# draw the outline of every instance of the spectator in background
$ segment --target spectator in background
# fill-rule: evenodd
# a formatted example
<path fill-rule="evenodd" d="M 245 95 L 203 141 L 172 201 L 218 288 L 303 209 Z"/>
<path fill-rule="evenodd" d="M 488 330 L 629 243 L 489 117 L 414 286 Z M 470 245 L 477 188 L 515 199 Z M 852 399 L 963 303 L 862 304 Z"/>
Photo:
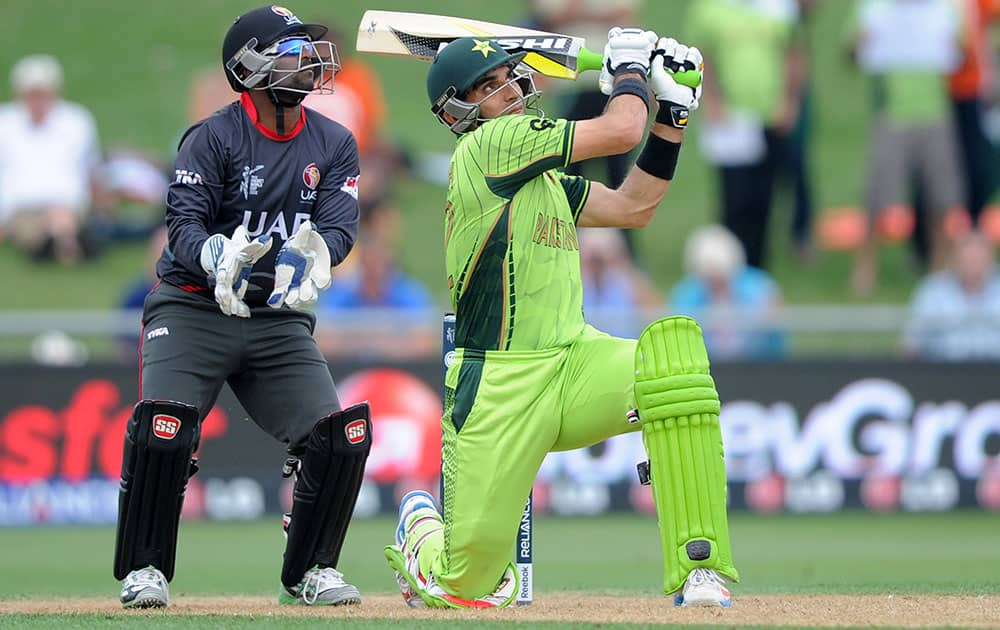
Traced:
<path fill-rule="evenodd" d="M 437 328 L 431 324 L 438 321 L 429 292 L 420 282 L 405 274 L 398 268 L 393 247 L 385 237 L 362 226 L 353 256 L 357 259 L 350 267 L 350 274 L 334 276 L 334 290 L 322 293 L 317 305 L 319 324 L 316 336 L 321 349 L 326 356 L 374 356 L 397 359 L 430 356 L 438 346 Z"/>
<path fill-rule="evenodd" d="M 903 350 L 908 355 L 937 360 L 1000 359 L 1000 278 L 995 263 L 995 250 L 989 239 L 979 232 L 971 232 L 956 242 L 950 267 L 927 277 L 917 287 L 911 302 L 909 318 L 904 330 Z"/>
<path fill-rule="evenodd" d="M 811 63 L 814 56 L 811 52 L 811 44 L 815 39 L 813 31 L 817 0 L 796 0 L 798 9 L 793 31 L 793 43 L 789 50 L 788 69 L 790 89 L 797 89 L 799 94 L 791 99 L 798 102 L 798 114 L 793 122 L 789 123 L 784 151 L 783 171 L 793 192 L 793 204 L 791 222 L 791 234 L 793 250 L 800 260 L 809 260 L 812 256 L 813 195 L 809 169 L 809 153 L 812 137 L 813 98 L 810 79 L 812 74 Z"/>
<path fill-rule="evenodd" d="M 608 38 L 608 30 L 614 26 L 636 26 L 639 22 L 638 15 L 643 0 L 528 0 L 529 12 L 539 29 L 568 34 L 584 38 L 588 49 L 601 53 Z M 553 80 L 545 88 L 560 95 L 560 117 L 575 120 L 595 118 L 601 115 L 608 101 L 608 96 L 602 94 L 594 80 L 569 81 Z M 572 175 L 583 175 L 586 169 L 589 178 L 599 181 L 614 189 L 621 185 L 631 165 L 628 153 L 572 163 L 564 171 Z M 626 242 L 628 253 L 635 261 L 637 257 L 631 231 L 622 229 Z M 604 170 L 603 176 L 592 171 L 602 166 Z"/>
<path fill-rule="evenodd" d="M 947 212 L 961 204 L 962 196 L 959 152 L 949 104 L 946 77 L 958 64 L 960 57 L 960 16 L 953 0 L 861 0 L 849 29 L 849 50 L 862 70 L 873 81 L 873 101 L 870 159 L 865 199 L 871 225 L 878 214 L 907 202 L 911 177 L 918 178 L 921 196 L 927 204 L 926 222 L 932 268 L 939 268 L 946 254 L 946 241 L 943 219 Z M 878 267 L 877 232 L 871 228 L 857 254 L 851 283 L 857 295 L 869 295 L 877 285 Z"/>
<path fill-rule="evenodd" d="M 717 359 L 774 358 L 784 354 L 784 336 L 773 321 L 781 302 L 780 288 L 766 271 L 747 265 L 743 246 L 730 231 L 720 225 L 708 225 L 697 229 L 688 237 L 685 247 L 685 277 L 672 288 L 668 306 L 670 314 L 683 314 L 696 318 L 702 326 L 710 358 Z"/>
<path fill-rule="evenodd" d="M 594 228 L 578 228 L 577 232 L 580 250 L 583 293 L 583 309 L 588 322 L 611 335 L 629 338 L 637 337 L 648 319 L 642 316 L 645 310 L 660 308 L 662 299 L 643 272 L 636 267 L 629 255 L 624 237 L 620 231 Z"/>
<path fill-rule="evenodd" d="M 94 252 L 85 229 L 86 216 L 92 201 L 93 176 L 100 160 L 98 137 L 93 116 L 82 106 L 62 99 L 63 72 L 59 62 L 49 55 L 30 55 L 19 60 L 12 69 L 10 79 L 15 101 L 0 107 L 0 226 L 6 239 L 38 260 L 52 259 L 65 264 L 75 263 Z"/>
<path fill-rule="evenodd" d="M 701 142 L 706 158 L 718 168 L 721 190 L 721 221 L 742 243 L 748 264 L 763 269 L 767 263 L 767 238 L 776 173 L 785 157 L 785 142 L 800 120 L 805 65 L 793 33 L 799 12 L 796 0 L 699 0 L 691 6 L 687 36 L 703 51 L 706 61 Z"/>
<path fill-rule="evenodd" d="M 141 333 L 141 313 L 147 296 L 157 282 L 156 265 L 167 243 L 168 233 L 166 226 L 162 225 L 151 234 L 147 251 L 146 265 L 142 273 L 132 280 L 124 289 L 119 304 L 120 309 L 136 313 L 135 327 L 131 329 Z M 119 355 L 123 361 L 134 361 L 138 359 L 138 352 L 140 344 L 140 337 L 135 334 L 123 334 L 118 337 Z"/>
<path fill-rule="evenodd" d="M 1000 0 L 960 0 L 963 20 L 962 63 L 949 77 L 949 92 L 964 166 L 966 206 L 975 225 L 996 188 L 997 181 L 995 171 L 997 164 L 995 150 L 983 127 L 987 108 L 994 95 L 996 69 L 989 25 L 1000 17 Z"/>

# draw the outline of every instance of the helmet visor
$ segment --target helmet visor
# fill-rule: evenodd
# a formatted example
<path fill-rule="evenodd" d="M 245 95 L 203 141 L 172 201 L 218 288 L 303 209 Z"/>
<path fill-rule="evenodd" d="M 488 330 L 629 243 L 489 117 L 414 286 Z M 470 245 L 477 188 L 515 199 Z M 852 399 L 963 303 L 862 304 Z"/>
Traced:
<path fill-rule="evenodd" d="M 321 93 L 332 93 L 334 77 L 341 67 L 336 45 L 328 41 L 314 41 L 300 35 L 282 38 L 261 52 L 253 50 L 257 40 L 252 40 L 227 63 L 227 68 L 246 88 L 259 90 L 278 89 L 302 93 L 317 91 Z"/>

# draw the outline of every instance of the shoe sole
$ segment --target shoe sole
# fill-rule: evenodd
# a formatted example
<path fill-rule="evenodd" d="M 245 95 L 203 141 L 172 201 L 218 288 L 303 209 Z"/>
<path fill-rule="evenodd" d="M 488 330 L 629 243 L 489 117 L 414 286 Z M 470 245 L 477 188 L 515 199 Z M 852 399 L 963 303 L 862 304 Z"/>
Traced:
<path fill-rule="evenodd" d="M 129 603 L 123 604 L 123 608 L 130 609 L 134 608 L 139 609 L 150 609 L 165 608 L 168 606 L 167 602 L 155 597 L 147 597 L 145 598 L 138 598 Z"/>
<path fill-rule="evenodd" d="M 350 595 L 336 600 L 326 601 L 322 600 L 311 603 L 306 602 L 300 598 L 296 598 L 289 595 L 279 594 L 279 605 L 292 605 L 315 606 L 336 606 L 359 605 L 362 603 L 362 598 L 359 592 L 357 595 Z"/>
<path fill-rule="evenodd" d="M 675 598 L 674 605 L 677 607 L 719 607 L 730 608 L 732 604 L 731 600 L 703 599 L 686 600 L 682 598 Z"/>
<path fill-rule="evenodd" d="M 404 559 L 401 551 L 391 545 L 384 548 L 384 555 L 390 567 L 395 573 L 398 585 L 399 580 L 405 581 L 409 586 L 412 596 L 415 601 L 411 602 L 401 593 L 405 603 L 411 608 L 430 605 L 423 598 L 417 586 L 413 581 L 406 568 Z"/>

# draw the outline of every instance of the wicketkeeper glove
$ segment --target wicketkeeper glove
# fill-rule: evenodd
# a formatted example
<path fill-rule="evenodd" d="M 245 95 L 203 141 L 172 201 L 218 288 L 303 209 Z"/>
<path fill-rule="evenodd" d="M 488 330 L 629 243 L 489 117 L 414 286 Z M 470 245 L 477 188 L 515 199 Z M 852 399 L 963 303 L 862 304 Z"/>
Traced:
<path fill-rule="evenodd" d="M 285 242 L 276 257 L 274 289 L 268 300 L 268 305 L 274 308 L 279 308 L 284 304 L 294 308 L 301 308 L 315 303 L 321 290 L 326 289 L 331 283 L 331 260 L 328 247 L 321 235 L 315 231 L 315 225 L 311 222 L 304 222 L 292 237 Z"/>
<path fill-rule="evenodd" d="M 201 249 L 200 262 L 208 277 L 215 280 L 215 298 L 222 312 L 227 316 L 250 317 L 250 311 L 243 299 L 248 287 L 253 264 L 267 253 L 273 244 L 270 236 L 261 236 L 251 240 L 245 227 L 238 226 L 230 239 L 222 234 L 214 234 L 208 238 Z"/>
<path fill-rule="evenodd" d="M 702 55 L 698 48 L 684 45 L 671 38 L 664 37 L 658 41 L 650 72 L 649 84 L 660 106 L 655 121 L 683 130 L 687 125 L 689 113 L 699 107 L 702 90 L 701 85 L 704 64 Z M 681 72 L 695 72 L 699 75 L 696 88 L 676 82 L 674 75 Z"/>

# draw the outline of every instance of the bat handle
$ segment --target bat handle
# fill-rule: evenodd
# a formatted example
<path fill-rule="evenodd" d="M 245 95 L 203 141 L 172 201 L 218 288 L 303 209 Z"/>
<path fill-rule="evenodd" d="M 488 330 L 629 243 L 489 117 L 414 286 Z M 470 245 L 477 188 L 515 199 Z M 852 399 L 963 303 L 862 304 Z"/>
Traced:
<path fill-rule="evenodd" d="M 578 55 L 577 62 L 577 71 L 581 72 L 589 70 L 601 70 L 603 66 L 603 55 L 592 51 L 582 46 Z"/>
<path fill-rule="evenodd" d="M 584 47 L 580 50 L 577 61 L 577 71 L 581 72 L 589 70 L 600 70 L 603 66 L 603 56 Z M 701 83 L 701 73 L 695 70 L 686 70 L 688 71 L 677 72 L 673 74 L 674 80 L 679 84 L 687 86 L 693 89 L 698 87 Z"/>
<path fill-rule="evenodd" d="M 680 85 L 684 85 L 693 89 L 699 87 L 701 83 L 702 77 L 701 73 L 695 70 L 688 70 L 690 71 L 677 72 L 673 74 L 674 81 Z"/>

